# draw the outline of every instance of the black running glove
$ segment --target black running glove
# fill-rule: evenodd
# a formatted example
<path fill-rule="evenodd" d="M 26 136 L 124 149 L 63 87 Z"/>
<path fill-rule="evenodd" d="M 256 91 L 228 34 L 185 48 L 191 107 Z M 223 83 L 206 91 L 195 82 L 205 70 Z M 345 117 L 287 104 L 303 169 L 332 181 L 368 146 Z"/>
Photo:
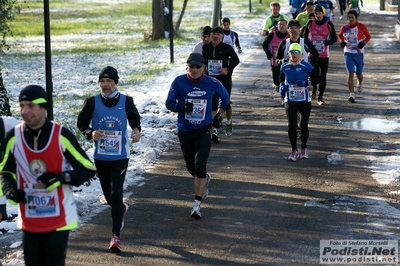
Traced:
<path fill-rule="evenodd" d="M 222 121 L 223 119 L 220 113 L 217 113 L 214 117 L 212 122 L 212 126 L 215 128 L 220 128 L 222 125 Z"/>
<path fill-rule="evenodd" d="M 187 102 L 181 106 L 179 110 L 181 112 L 192 112 L 193 110 L 193 103 L 189 102 Z"/>
<path fill-rule="evenodd" d="M 8 192 L 7 198 L 11 205 L 16 205 L 21 202 L 27 203 L 25 198 L 26 194 L 24 190 L 21 190 L 17 189 L 9 193 Z"/>
<path fill-rule="evenodd" d="M 356 46 L 360 49 L 361 49 L 367 44 L 363 41 L 361 42 Z"/>

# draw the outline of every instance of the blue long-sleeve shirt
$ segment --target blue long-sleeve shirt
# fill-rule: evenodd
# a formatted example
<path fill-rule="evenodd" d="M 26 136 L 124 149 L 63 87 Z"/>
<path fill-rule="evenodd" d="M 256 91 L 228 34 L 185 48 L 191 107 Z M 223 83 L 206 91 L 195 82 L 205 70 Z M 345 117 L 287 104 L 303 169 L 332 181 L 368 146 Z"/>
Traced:
<path fill-rule="evenodd" d="M 178 112 L 178 122 L 177 126 L 180 131 L 191 131 L 203 127 L 212 123 L 212 98 L 215 93 L 220 99 L 219 104 L 219 108 L 226 110 L 229 100 L 229 96 L 224 86 L 216 79 L 212 77 L 203 75 L 202 77 L 196 80 L 192 79 L 186 74 L 176 77 L 172 83 L 165 104 L 168 109 L 174 112 Z M 181 111 L 182 106 L 187 102 L 193 102 L 193 112 L 189 113 Z"/>

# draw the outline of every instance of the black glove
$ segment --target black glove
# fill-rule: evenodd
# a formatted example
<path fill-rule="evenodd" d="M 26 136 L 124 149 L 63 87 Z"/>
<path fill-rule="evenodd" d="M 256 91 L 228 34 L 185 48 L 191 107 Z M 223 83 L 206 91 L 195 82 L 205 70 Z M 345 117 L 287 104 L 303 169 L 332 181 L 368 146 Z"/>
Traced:
<path fill-rule="evenodd" d="M 8 193 L 7 198 L 9 202 L 13 205 L 17 205 L 18 203 L 22 202 L 26 203 L 26 199 L 25 198 L 26 194 L 24 190 L 19 190 L 17 189 L 10 193 Z"/>
<path fill-rule="evenodd" d="M 367 44 L 363 41 L 361 42 L 356 46 L 360 49 L 361 49 Z"/>
<path fill-rule="evenodd" d="M 220 113 L 217 113 L 214 117 L 212 122 L 212 126 L 215 128 L 220 128 L 222 125 L 222 121 L 223 119 Z"/>
<path fill-rule="evenodd" d="M 59 173 L 45 173 L 40 176 L 37 180 L 42 182 L 46 187 L 48 191 L 51 191 L 59 186 L 63 183 L 65 183 L 65 179 L 63 174 L 61 172 Z"/>
<path fill-rule="evenodd" d="M 193 103 L 189 102 L 187 102 L 181 106 L 179 110 L 181 112 L 192 112 L 193 110 Z"/>
<path fill-rule="evenodd" d="M 323 42 L 325 46 L 331 45 L 328 43 L 331 41 L 325 40 Z"/>
<path fill-rule="evenodd" d="M 342 49 L 343 48 L 345 47 L 347 43 L 344 41 L 342 41 L 340 45 L 341 45 Z"/>
<path fill-rule="evenodd" d="M 270 60 L 272 59 L 272 55 L 268 56 L 267 54 L 267 59 Z"/>

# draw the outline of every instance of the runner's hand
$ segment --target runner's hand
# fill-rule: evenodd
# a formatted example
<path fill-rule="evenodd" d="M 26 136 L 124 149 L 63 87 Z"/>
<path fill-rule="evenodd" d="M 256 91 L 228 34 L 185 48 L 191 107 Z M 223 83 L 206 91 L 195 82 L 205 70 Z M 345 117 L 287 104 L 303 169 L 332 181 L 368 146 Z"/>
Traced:
<path fill-rule="evenodd" d="M 19 190 L 17 189 L 15 190 L 7 195 L 6 195 L 8 200 L 12 205 L 16 205 L 21 202 L 27 203 L 25 198 L 26 194 L 24 190 Z"/>
<path fill-rule="evenodd" d="M 37 180 L 42 182 L 46 187 L 48 191 L 51 191 L 59 186 L 63 183 L 65 183 L 65 181 L 64 177 L 62 173 L 45 173 L 41 175 Z"/>
<path fill-rule="evenodd" d="M 360 49 L 361 49 L 367 44 L 363 41 L 362 41 L 356 46 Z"/>
<path fill-rule="evenodd" d="M 181 106 L 179 111 L 184 112 L 192 112 L 193 110 L 193 103 L 189 102 L 187 102 Z"/>

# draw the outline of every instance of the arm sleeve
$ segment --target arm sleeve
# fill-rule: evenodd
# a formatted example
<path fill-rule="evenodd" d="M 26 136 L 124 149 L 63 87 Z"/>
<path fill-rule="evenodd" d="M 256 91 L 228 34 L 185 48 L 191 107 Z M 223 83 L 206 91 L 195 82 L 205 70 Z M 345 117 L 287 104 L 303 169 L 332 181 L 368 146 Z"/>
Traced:
<path fill-rule="evenodd" d="M 337 42 L 338 39 L 337 36 L 335 29 L 335 28 L 332 22 L 329 21 L 328 24 L 328 26 L 330 30 L 330 39 L 328 41 L 328 45 L 331 45 Z"/>
<path fill-rule="evenodd" d="M 172 83 L 166 100 L 165 105 L 167 109 L 173 112 L 179 112 L 179 110 L 182 106 L 182 104 L 178 103 L 177 100 L 179 96 L 179 95 L 176 94 L 178 90 L 176 88 L 175 90 L 176 84 L 176 78 Z"/>
<path fill-rule="evenodd" d="M 306 25 L 302 28 L 303 33 L 300 33 L 301 37 L 303 37 L 306 41 L 306 39 L 309 40 L 309 30 L 311 26 L 312 21 L 310 20 L 309 20 Z"/>
<path fill-rule="evenodd" d="M 342 26 L 339 31 L 338 36 L 338 41 L 340 42 L 344 41 L 344 34 L 343 36 L 345 27 L 346 26 Z"/>
<path fill-rule="evenodd" d="M 126 106 L 125 106 L 129 124 L 131 128 L 131 129 L 138 128 L 139 131 L 141 131 L 140 119 L 140 115 L 135 105 L 132 97 L 128 96 L 126 96 Z"/>
<path fill-rule="evenodd" d="M 16 171 L 16 165 L 14 157 L 12 152 L 12 148 L 15 142 L 14 131 L 9 131 L 3 144 L 1 148 L 2 153 L 4 156 L 0 165 L 0 177 L 1 183 L 0 196 L 7 196 L 11 193 L 17 190 Z"/>
<path fill-rule="evenodd" d="M 364 42 L 367 43 L 370 41 L 371 37 L 371 36 L 367 28 L 364 24 L 360 24 L 362 25 L 362 31 L 365 37 Z"/>
<path fill-rule="evenodd" d="M 285 75 L 282 71 L 280 72 L 279 81 L 281 83 L 285 83 Z"/>
<path fill-rule="evenodd" d="M 78 115 L 77 122 L 77 126 L 79 130 L 82 134 L 87 140 L 92 140 L 92 132 L 94 131 L 90 126 L 91 120 L 94 112 L 95 102 L 94 97 L 92 97 L 86 99 L 82 108 L 79 114 Z"/>
<path fill-rule="evenodd" d="M 263 43 L 263 49 L 266 54 L 268 58 L 272 58 L 272 54 L 269 48 L 269 44 L 271 43 L 273 36 L 273 34 L 269 34 L 265 39 Z"/>
<path fill-rule="evenodd" d="M 238 35 L 235 31 L 234 33 L 235 37 L 235 44 L 237 49 L 241 49 L 241 48 Z"/>
<path fill-rule="evenodd" d="M 81 147 L 78 142 L 74 135 L 67 129 L 63 126 L 61 133 L 61 142 L 64 148 L 64 155 L 67 160 L 71 165 L 74 169 L 71 171 L 66 171 L 71 175 L 71 180 L 68 184 L 75 186 L 79 186 L 94 176 L 96 172 L 94 165 L 90 160 L 85 152 Z"/>
<path fill-rule="evenodd" d="M 228 67 L 229 67 L 229 75 L 232 75 L 234 69 L 239 63 L 240 62 L 238 57 L 236 53 L 231 46 L 228 45 L 228 52 L 230 57 L 229 61 L 230 63 Z"/>

